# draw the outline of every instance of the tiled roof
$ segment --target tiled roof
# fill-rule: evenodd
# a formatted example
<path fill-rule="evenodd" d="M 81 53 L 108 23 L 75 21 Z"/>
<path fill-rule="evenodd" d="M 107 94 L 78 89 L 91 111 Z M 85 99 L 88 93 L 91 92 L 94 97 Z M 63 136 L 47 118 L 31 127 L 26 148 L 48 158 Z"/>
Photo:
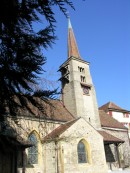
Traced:
<path fill-rule="evenodd" d="M 70 23 L 70 19 L 69 21 L 68 36 L 68 58 L 70 58 L 72 56 L 78 58 L 80 58 L 80 54 L 79 53 L 78 48 L 74 34 L 72 27 Z"/>
<path fill-rule="evenodd" d="M 44 137 L 43 142 L 45 141 L 49 141 L 58 137 L 64 132 L 78 120 L 80 118 L 76 119 L 75 119 L 66 123 L 61 125 L 55 129 L 50 133 L 46 136 Z"/>
<path fill-rule="evenodd" d="M 66 122 L 64 121 L 69 121 L 74 119 L 73 115 L 68 111 L 60 100 L 53 100 L 53 99 L 46 101 L 44 101 L 40 99 L 38 101 L 40 104 L 40 109 L 42 109 L 42 111 L 41 111 L 36 107 L 35 107 L 30 103 L 29 102 L 28 106 L 32 113 L 33 111 L 32 115 L 27 109 L 19 109 L 18 111 L 18 115 L 25 116 L 23 115 L 27 116 L 32 117 L 37 117 L 43 119 L 41 118 L 48 120 L 61 121 Z"/>
<path fill-rule="evenodd" d="M 109 102 L 105 104 L 100 107 L 99 106 L 99 110 L 105 110 L 103 111 L 107 112 L 110 110 L 114 110 L 119 111 L 123 112 L 121 111 L 125 112 L 123 111 L 128 112 L 129 112 L 129 111 L 122 108 L 118 106 L 114 103 L 113 102 Z"/>
<path fill-rule="evenodd" d="M 63 133 L 76 122 L 79 118 L 74 120 L 73 120 L 61 125 L 55 129 L 50 133 L 46 136 L 44 138 L 42 142 L 49 141 L 53 140 L 57 138 Z M 103 136 L 104 142 L 113 143 L 123 143 L 124 141 L 108 133 L 103 130 L 98 130 L 99 133 Z"/>
<path fill-rule="evenodd" d="M 61 101 L 57 100 L 50 100 L 51 105 L 50 103 L 50 105 L 46 104 L 46 114 L 49 119 L 52 119 L 60 121 L 69 121 L 74 119 L 73 115 L 68 111 Z"/>
<path fill-rule="evenodd" d="M 102 128 L 103 127 L 117 128 L 122 129 L 128 129 L 126 127 L 122 125 L 122 124 L 112 117 L 110 116 L 102 110 L 99 110 L 99 114 Z"/>
<path fill-rule="evenodd" d="M 43 106 L 43 110 L 42 112 L 37 109 L 37 108 L 30 104 L 29 105 L 30 109 L 32 110 L 33 114 L 29 114 L 31 113 L 25 109 L 19 110 L 18 114 L 21 115 L 36 117 L 43 119 L 52 120 L 56 121 L 67 122 L 75 119 L 73 115 L 68 111 L 60 100 L 50 100 L 47 102 L 44 101 L 39 99 L 39 101 L 42 108 Z M 102 127 L 110 127 L 115 128 L 126 129 L 123 125 L 113 118 L 111 117 L 102 110 L 99 110 L 100 119 Z"/>
<path fill-rule="evenodd" d="M 123 143 L 124 141 L 123 140 L 116 137 L 102 130 L 98 130 L 98 131 L 103 137 L 103 139 L 105 143 L 110 143 L 108 144 L 113 143 Z"/>

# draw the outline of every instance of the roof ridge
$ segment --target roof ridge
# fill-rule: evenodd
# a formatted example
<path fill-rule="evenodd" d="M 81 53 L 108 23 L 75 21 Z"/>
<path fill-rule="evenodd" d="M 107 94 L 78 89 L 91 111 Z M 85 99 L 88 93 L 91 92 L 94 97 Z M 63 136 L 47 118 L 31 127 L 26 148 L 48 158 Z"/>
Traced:
<path fill-rule="evenodd" d="M 99 107 L 100 111 L 101 109 L 104 110 L 106 112 L 108 112 L 109 109 L 121 110 L 125 111 L 130 112 L 130 111 L 127 110 L 119 106 L 113 102 L 111 101 L 110 101 L 105 104 Z"/>
<path fill-rule="evenodd" d="M 70 127 L 79 119 L 81 118 L 76 118 L 78 119 L 71 120 L 65 123 L 60 125 L 56 128 L 54 129 L 48 134 L 44 137 L 43 141 L 48 141 L 53 139 L 59 136 L 63 133 Z"/>

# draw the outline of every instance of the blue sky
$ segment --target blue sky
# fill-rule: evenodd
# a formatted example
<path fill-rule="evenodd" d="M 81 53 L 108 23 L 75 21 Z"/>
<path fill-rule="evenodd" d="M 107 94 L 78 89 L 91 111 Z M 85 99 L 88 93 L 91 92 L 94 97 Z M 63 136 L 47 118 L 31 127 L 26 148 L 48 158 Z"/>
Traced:
<path fill-rule="evenodd" d="M 68 8 L 73 29 L 77 42 L 80 54 L 82 58 L 90 63 L 90 70 L 95 88 L 97 97 L 98 105 L 100 106 L 110 101 L 114 102 L 121 107 L 125 109 L 130 110 L 130 0 L 87 0 L 83 1 L 79 0 L 74 1 L 75 11 L 70 8 Z M 48 81 L 51 80 L 53 82 L 49 82 L 53 86 L 60 86 L 60 82 L 57 82 L 61 75 L 57 71 L 59 67 L 67 58 L 67 39 L 68 25 L 66 17 L 55 7 L 55 15 L 57 20 L 56 27 L 56 34 L 58 38 L 55 42 L 55 44 L 45 52 L 44 52 L 47 58 L 47 63 L 43 66 L 46 71 L 42 78 L 47 78 Z M 48 82 L 43 85 L 47 84 L 48 86 Z"/>

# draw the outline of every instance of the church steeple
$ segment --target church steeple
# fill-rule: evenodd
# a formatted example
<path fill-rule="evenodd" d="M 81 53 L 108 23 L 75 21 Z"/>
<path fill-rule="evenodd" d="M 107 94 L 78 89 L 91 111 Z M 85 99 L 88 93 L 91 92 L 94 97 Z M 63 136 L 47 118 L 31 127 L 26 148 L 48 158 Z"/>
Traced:
<path fill-rule="evenodd" d="M 81 58 L 79 52 L 78 48 L 74 34 L 71 23 L 69 17 L 68 19 L 68 58 L 73 57 L 77 58 Z"/>
<path fill-rule="evenodd" d="M 96 97 L 96 95 L 89 68 L 89 63 L 81 58 L 78 49 L 75 37 L 72 28 L 71 24 L 69 19 L 68 28 L 68 59 L 60 66 L 61 76 L 60 81 L 61 79 L 62 87 L 62 99 L 65 106 L 73 116 L 77 117 L 81 117 L 83 118 L 90 123 L 93 127 L 97 128 L 101 128 L 100 120 L 99 118 L 98 107 Z"/>

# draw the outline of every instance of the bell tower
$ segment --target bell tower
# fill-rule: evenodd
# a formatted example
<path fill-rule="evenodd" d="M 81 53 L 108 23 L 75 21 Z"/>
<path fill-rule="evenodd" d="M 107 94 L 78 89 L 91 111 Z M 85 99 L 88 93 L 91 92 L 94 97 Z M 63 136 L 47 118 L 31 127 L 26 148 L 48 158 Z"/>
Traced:
<path fill-rule="evenodd" d="M 95 90 L 93 84 L 89 68 L 89 62 L 86 61 L 81 58 L 76 41 L 73 30 L 69 19 L 68 26 L 68 59 L 60 66 L 61 78 L 60 78 L 62 86 L 62 100 L 65 106 L 76 118 L 78 117 L 82 117 L 87 121 L 94 127 L 98 129 L 99 128 L 101 127 L 100 122 L 97 103 Z"/>

